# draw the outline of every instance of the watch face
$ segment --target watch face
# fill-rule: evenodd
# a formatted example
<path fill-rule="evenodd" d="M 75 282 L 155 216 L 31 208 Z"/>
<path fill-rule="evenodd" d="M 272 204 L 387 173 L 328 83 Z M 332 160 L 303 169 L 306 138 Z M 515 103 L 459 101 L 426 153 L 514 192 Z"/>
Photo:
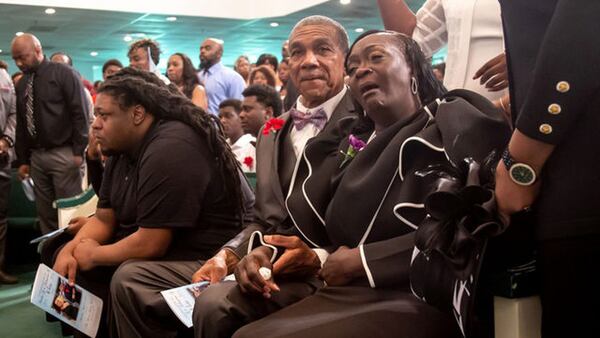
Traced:
<path fill-rule="evenodd" d="M 535 173 L 532 168 L 527 165 L 520 163 L 518 163 L 513 165 L 510 169 L 510 176 L 514 182 L 520 185 L 528 186 L 534 183 L 536 178 Z"/>

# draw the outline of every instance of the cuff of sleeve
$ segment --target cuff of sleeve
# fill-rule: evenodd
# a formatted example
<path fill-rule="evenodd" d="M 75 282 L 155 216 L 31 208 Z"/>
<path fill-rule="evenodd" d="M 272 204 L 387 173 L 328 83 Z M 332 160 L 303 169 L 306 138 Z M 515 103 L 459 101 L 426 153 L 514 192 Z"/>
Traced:
<path fill-rule="evenodd" d="M 359 250 L 362 264 L 364 269 L 371 288 L 376 288 L 376 285 L 369 267 L 367 263 L 367 260 L 365 254 L 363 244 L 359 245 Z"/>
<path fill-rule="evenodd" d="M 313 249 L 312 249 L 318 257 L 320 261 L 321 267 L 323 267 L 323 266 L 329 255 L 329 254 L 325 249 L 319 248 L 315 248 Z"/>
<path fill-rule="evenodd" d="M 251 234 L 249 242 L 247 253 L 249 253 L 254 249 L 261 246 L 266 246 L 272 249 L 273 251 L 271 259 L 270 257 L 270 262 L 273 263 L 276 259 L 278 256 L 278 251 L 279 251 L 277 247 L 270 244 L 265 243 L 263 238 L 263 234 L 259 231 L 255 231 Z"/>

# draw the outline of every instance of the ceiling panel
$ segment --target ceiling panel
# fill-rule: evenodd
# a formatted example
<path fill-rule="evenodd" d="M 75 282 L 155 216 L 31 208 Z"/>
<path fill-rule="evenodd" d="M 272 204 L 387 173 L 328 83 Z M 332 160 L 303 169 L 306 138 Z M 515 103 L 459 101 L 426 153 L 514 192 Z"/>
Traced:
<path fill-rule="evenodd" d="M 207 37 L 215 37 L 225 41 L 223 62 L 230 66 L 239 55 L 246 54 L 254 61 L 259 54 L 267 52 L 280 56 L 281 45 L 286 39 L 293 25 L 303 17 L 316 14 L 325 15 L 337 20 L 348 30 L 351 40 L 357 36 L 355 28 L 382 28 L 382 23 L 374 0 L 352 0 L 349 5 L 343 5 L 337 0 L 332 0 L 282 17 L 247 20 L 241 20 L 186 16 L 177 16 L 177 20 L 173 22 L 166 21 L 166 15 L 147 13 L 135 13 L 64 8 L 56 8 L 56 13 L 52 15 L 44 14 L 46 7 L 0 4 L 0 58 L 10 63 L 10 72 L 17 71 L 10 57 L 10 42 L 18 31 L 32 32 L 41 40 L 45 52 L 47 56 L 57 51 L 64 51 L 72 56 L 76 67 L 89 79 L 97 79 L 100 75 L 100 68 L 107 59 L 116 58 L 128 65 L 126 54 L 129 43 L 123 40 L 127 34 L 135 38 L 146 37 L 155 39 L 161 44 L 162 52 L 159 67 L 164 69 L 169 55 L 176 52 L 186 53 L 197 65 L 199 44 Z M 408 2 L 413 9 L 418 8 L 424 0 L 413 0 Z M 271 22 L 279 22 L 279 27 L 270 27 Z M 94 50 L 99 54 L 94 57 L 89 54 Z"/>

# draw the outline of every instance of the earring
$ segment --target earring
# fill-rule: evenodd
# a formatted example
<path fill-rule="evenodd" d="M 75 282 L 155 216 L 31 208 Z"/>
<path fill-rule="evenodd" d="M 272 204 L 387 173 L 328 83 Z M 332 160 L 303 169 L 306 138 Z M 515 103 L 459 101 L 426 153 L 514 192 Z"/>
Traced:
<path fill-rule="evenodd" d="M 411 80 L 411 91 L 413 95 L 417 95 L 418 91 L 418 86 L 417 81 L 415 77 L 412 77 Z"/>

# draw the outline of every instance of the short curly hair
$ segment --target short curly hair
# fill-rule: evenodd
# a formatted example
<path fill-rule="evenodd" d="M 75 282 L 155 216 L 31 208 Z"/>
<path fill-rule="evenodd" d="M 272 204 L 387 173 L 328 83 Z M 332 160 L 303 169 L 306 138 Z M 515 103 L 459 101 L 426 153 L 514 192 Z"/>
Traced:
<path fill-rule="evenodd" d="M 160 54 L 161 52 L 159 43 L 157 41 L 150 39 L 142 39 L 135 42 L 131 44 L 127 55 L 130 56 L 136 50 L 140 48 L 150 49 L 150 55 L 154 63 L 154 64 L 158 65 L 160 58 Z"/>

